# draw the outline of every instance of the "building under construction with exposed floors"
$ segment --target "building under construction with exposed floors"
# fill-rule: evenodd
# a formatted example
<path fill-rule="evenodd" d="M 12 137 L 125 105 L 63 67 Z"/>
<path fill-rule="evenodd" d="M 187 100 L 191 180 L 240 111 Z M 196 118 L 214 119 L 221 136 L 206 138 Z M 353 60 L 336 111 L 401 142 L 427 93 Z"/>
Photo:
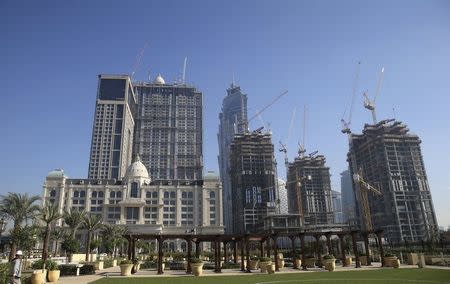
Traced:
<path fill-rule="evenodd" d="M 272 143 L 270 133 L 250 132 L 240 134 L 236 134 L 230 147 L 230 172 L 232 195 L 233 233 L 248 233 L 260 231 L 264 225 L 264 218 L 272 214 L 276 214 L 276 201 L 278 198 L 277 190 L 276 165 L 274 154 L 274 147 Z"/>
<path fill-rule="evenodd" d="M 380 190 L 382 194 L 378 196 L 368 195 L 371 218 L 374 230 L 383 229 L 385 237 L 389 242 L 418 241 L 431 239 L 437 231 L 437 224 L 430 191 L 420 146 L 421 140 L 417 135 L 410 133 L 406 125 L 401 122 L 393 120 L 385 120 L 373 125 L 365 124 L 362 134 L 350 134 L 350 150 L 348 154 L 348 159 L 353 176 L 357 170 L 367 183 Z M 357 206 L 361 204 L 359 195 L 355 194 Z M 362 216 L 360 205 L 357 213 L 361 222 Z M 357 184 L 353 183 L 354 192 L 356 192 Z"/>
<path fill-rule="evenodd" d="M 288 196 L 288 203 L 289 213 L 294 214 L 299 214 L 303 217 L 304 225 L 328 225 L 334 223 L 334 215 L 332 203 L 332 194 L 330 182 L 330 175 L 329 168 L 325 164 L 326 158 L 322 155 L 305 155 L 300 152 L 299 155 L 293 162 L 289 163 L 287 188 Z"/>

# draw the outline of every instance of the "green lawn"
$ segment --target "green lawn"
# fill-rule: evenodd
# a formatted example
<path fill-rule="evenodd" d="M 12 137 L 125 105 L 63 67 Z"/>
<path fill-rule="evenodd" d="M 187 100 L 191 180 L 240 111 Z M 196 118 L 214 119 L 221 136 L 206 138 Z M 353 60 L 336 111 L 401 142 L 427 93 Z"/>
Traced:
<path fill-rule="evenodd" d="M 286 274 L 262 275 L 224 276 L 208 276 L 196 277 L 190 276 L 170 277 L 130 278 L 106 278 L 93 282 L 96 284 L 113 284 L 117 283 L 150 284 L 155 283 L 174 284 L 207 283 L 228 284 L 232 283 L 247 284 L 280 284 L 287 283 L 289 284 L 298 283 L 376 283 L 380 284 L 395 283 L 450 283 L 450 270 L 416 269 L 384 269 L 380 270 L 351 271 L 337 272 L 294 273 Z"/>

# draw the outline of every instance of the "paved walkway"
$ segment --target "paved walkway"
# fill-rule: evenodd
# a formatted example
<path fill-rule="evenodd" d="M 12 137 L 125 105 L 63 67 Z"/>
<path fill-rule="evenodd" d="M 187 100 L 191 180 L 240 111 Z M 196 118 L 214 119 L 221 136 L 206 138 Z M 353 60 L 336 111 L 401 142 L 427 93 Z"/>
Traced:
<path fill-rule="evenodd" d="M 86 284 L 100 279 L 106 277 L 122 278 L 124 276 L 120 276 L 120 267 L 116 266 L 99 271 L 94 275 L 81 276 L 65 277 L 61 277 L 58 282 L 58 284 Z M 193 277 L 190 275 L 186 275 L 185 271 L 177 270 L 179 271 L 165 270 L 163 275 L 158 275 L 154 269 L 150 270 L 141 270 L 137 273 L 125 278 L 144 277 Z M 261 274 L 260 272 L 254 271 L 251 273 L 244 273 L 237 269 L 222 269 L 222 273 L 215 273 L 211 270 L 204 270 L 203 273 L 206 276 L 218 276 L 216 277 L 235 275 L 250 275 Z M 354 266 L 346 267 L 337 266 L 335 271 L 355 271 L 379 269 L 393 269 L 391 268 L 381 268 L 381 263 L 373 263 L 373 266 L 363 266 L 357 269 Z M 308 271 L 296 270 L 289 268 L 283 268 L 279 273 L 316 273 L 325 271 L 324 269 L 318 268 L 308 269 Z M 450 267 L 430 266 L 426 268 L 450 270 Z M 417 265 L 401 265 L 401 268 L 417 268 Z"/>

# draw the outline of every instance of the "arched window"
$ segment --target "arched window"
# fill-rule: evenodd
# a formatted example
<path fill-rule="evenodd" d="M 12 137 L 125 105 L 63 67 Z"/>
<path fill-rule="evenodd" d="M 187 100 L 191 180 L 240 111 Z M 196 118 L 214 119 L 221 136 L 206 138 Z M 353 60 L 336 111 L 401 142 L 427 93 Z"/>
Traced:
<path fill-rule="evenodd" d="M 50 197 L 56 197 L 56 191 L 55 190 L 51 190 L 50 195 Z"/>
<path fill-rule="evenodd" d="M 116 196 L 116 195 L 115 191 L 111 191 L 110 194 L 110 198 L 115 198 Z"/>
<path fill-rule="evenodd" d="M 210 193 L 210 198 L 215 198 L 215 193 L 216 192 L 212 191 Z"/>
<path fill-rule="evenodd" d="M 182 192 L 182 198 L 187 198 L 187 193 L 186 192 Z"/>
<path fill-rule="evenodd" d="M 78 191 L 74 191 L 73 196 L 73 197 L 77 197 L 75 198 L 79 197 L 79 192 Z"/>
<path fill-rule="evenodd" d="M 156 191 L 152 193 L 152 198 L 158 198 L 158 191 L 157 193 Z"/>
<path fill-rule="evenodd" d="M 104 195 L 103 191 L 99 191 L 98 193 L 98 197 L 101 198 L 105 197 L 104 196 Z"/>
<path fill-rule="evenodd" d="M 169 198 L 169 192 L 165 191 L 164 194 L 164 198 Z"/>
<path fill-rule="evenodd" d="M 138 195 L 138 183 L 136 182 L 132 182 L 131 184 L 131 188 L 130 197 L 132 198 L 136 198 L 140 197 Z"/>
<path fill-rule="evenodd" d="M 82 198 L 86 196 L 86 192 L 83 190 L 81 191 L 80 192 L 80 197 Z"/>
<path fill-rule="evenodd" d="M 176 193 L 174 192 L 170 192 L 170 198 L 176 198 Z"/>
<path fill-rule="evenodd" d="M 122 194 L 119 190 L 116 194 L 116 198 L 121 198 L 122 196 Z"/>
<path fill-rule="evenodd" d="M 188 192 L 187 198 L 188 197 L 189 198 L 193 198 L 193 193 L 192 192 Z"/>
<path fill-rule="evenodd" d="M 93 191 L 91 195 L 92 197 L 93 198 L 97 198 L 97 191 Z"/>
<path fill-rule="evenodd" d="M 148 191 L 146 193 L 146 198 L 151 198 L 152 194 L 152 192 Z"/>

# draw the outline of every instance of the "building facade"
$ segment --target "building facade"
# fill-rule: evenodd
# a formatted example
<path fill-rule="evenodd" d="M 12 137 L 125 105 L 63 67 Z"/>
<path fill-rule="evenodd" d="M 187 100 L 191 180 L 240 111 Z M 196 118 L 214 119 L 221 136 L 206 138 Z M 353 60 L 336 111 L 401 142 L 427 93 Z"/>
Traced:
<path fill-rule="evenodd" d="M 342 199 L 341 192 L 340 192 L 333 190 L 332 191 L 333 210 L 334 212 L 334 223 L 337 224 L 343 224 L 344 222 L 344 218 L 342 209 Z"/>
<path fill-rule="evenodd" d="M 282 214 L 288 214 L 288 198 L 287 194 L 286 181 L 280 178 L 278 178 L 278 182 L 279 208 L 279 213 Z"/>
<path fill-rule="evenodd" d="M 245 127 L 247 124 L 247 95 L 242 92 L 239 86 L 232 83 L 230 87 L 227 90 L 227 94 L 222 103 L 222 111 L 219 115 L 219 130 L 217 135 L 219 147 L 219 153 L 218 160 L 221 180 L 223 186 L 224 208 L 232 208 L 232 195 L 230 173 L 230 146 L 233 140 L 235 134 L 243 133 L 246 131 Z M 232 210 L 226 210 L 224 217 L 224 223 L 227 232 L 232 232 Z"/>
<path fill-rule="evenodd" d="M 301 154 L 291 163 L 289 163 L 287 188 L 288 198 L 288 205 L 289 213 L 294 214 L 299 214 L 303 217 L 304 225 L 308 226 L 317 225 L 326 225 L 334 223 L 334 218 L 330 180 L 329 168 L 325 164 L 325 159 L 324 155 L 308 156 Z"/>
<path fill-rule="evenodd" d="M 150 177 L 154 180 L 188 180 L 192 181 L 202 179 L 203 169 L 203 121 L 202 108 L 203 104 L 202 93 L 193 87 L 182 84 L 167 84 L 159 74 L 153 82 L 134 82 L 134 89 L 138 99 L 138 105 L 136 115 L 136 123 L 133 148 L 135 153 L 140 155 L 143 163 L 149 170 Z"/>
<path fill-rule="evenodd" d="M 89 179 L 120 179 L 124 177 L 126 169 L 131 163 L 132 155 L 133 135 L 135 123 L 134 115 L 136 107 L 136 99 L 130 79 L 128 75 L 99 75 L 96 104 L 95 109 L 90 154 L 88 176 Z"/>
<path fill-rule="evenodd" d="M 84 210 L 89 214 L 96 214 L 101 216 L 104 223 L 116 224 L 126 226 L 131 233 L 143 233 L 180 234 L 194 230 L 198 233 L 223 233 L 222 187 L 218 176 L 212 173 L 208 173 L 203 180 L 188 183 L 184 181 L 174 180 L 169 182 L 157 181 L 152 181 L 145 166 L 138 157 L 136 161 L 130 165 L 123 180 L 109 179 L 72 179 L 66 176 L 62 170 L 54 170 L 48 174 L 43 186 L 44 203 L 56 204 L 60 213 L 73 210 Z M 61 219 L 58 225 L 62 225 Z"/>
<path fill-rule="evenodd" d="M 344 223 L 355 225 L 356 220 L 355 205 L 355 198 L 352 184 L 352 180 L 351 175 L 349 170 L 346 170 L 341 173 L 341 188 L 342 208 Z"/>
<path fill-rule="evenodd" d="M 277 188 L 276 165 L 274 154 L 274 148 L 271 139 L 271 134 L 267 133 L 254 132 L 250 133 L 248 132 L 243 134 L 237 134 L 234 139 L 230 147 L 230 170 L 232 197 L 233 233 L 258 232 L 264 228 L 264 218 L 272 214 L 276 214 L 276 201 L 278 198 Z"/>
<path fill-rule="evenodd" d="M 393 120 L 385 120 L 373 125 L 365 125 L 362 134 L 352 134 L 350 138 L 350 150 L 348 154 L 348 159 L 352 175 L 357 171 L 361 171 L 363 179 L 371 185 L 377 188 L 382 192 L 382 196 L 373 196 L 369 193 L 369 204 L 374 229 L 383 229 L 386 239 L 391 242 L 415 241 L 428 240 L 435 237 L 437 233 L 437 223 L 431 195 L 420 146 L 421 140 L 417 135 L 410 133 L 406 125 L 401 122 Z M 358 208 L 357 212 L 360 217 L 361 213 Z M 360 195 L 356 194 L 357 202 Z M 356 193 L 356 184 L 354 188 Z"/>

